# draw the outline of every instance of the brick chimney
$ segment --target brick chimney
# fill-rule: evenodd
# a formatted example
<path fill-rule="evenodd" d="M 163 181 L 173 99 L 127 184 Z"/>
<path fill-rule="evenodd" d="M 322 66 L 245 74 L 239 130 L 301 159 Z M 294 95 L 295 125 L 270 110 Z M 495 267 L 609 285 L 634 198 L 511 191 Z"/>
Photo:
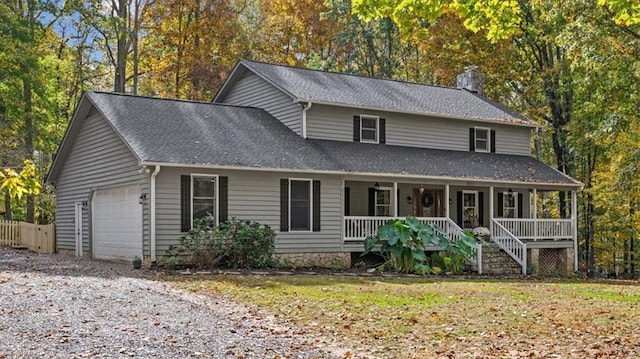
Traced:
<path fill-rule="evenodd" d="M 469 66 L 465 67 L 465 72 L 461 74 L 457 75 L 457 86 L 459 89 L 463 89 L 483 95 L 483 91 L 484 81 L 485 75 L 478 71 L 478 67 L 474 65 Z"/>

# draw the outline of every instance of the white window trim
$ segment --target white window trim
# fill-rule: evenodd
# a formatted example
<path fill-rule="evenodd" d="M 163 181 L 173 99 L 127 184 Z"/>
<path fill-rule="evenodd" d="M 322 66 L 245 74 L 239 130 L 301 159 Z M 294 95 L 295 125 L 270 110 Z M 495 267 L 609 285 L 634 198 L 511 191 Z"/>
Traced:
<path fill-rule="evenodd" d="M 381 187 L 377 190 L 380 191 L 389 191 L 389 216 L 393 216 L 393 208 L 394 200 L 393 191 L 393 187 Z M 378 199 L 377 194 L 374 198 L 374 216 L 378 217 Z M 385 204 L 380 204 L 383 205 Z"/>
<path fill-rule="evenodd" d="M 514 191 L 510 192 L 507 191 L 503 192 L 502 207 L 502 218 L 510 218 L 512 217 L 506 217 L 505 214 L 507 208 L 505 205 L 505 201 L 508 196 L 513 196 L 514 198 L 514 216 L 513 218 L 519 218 L 518 207 L 518 203 L 519 193 Z"/>
<path fill-rule="evenodd" d="M 474 146 L 475 152 L 489 153 L 491 150 L 491 140 L 492 142 L 491 133 L 491 129 L 486 127 L 474 127 Z M 485 131 L 487 132 L 487 145 L 486 149 L 479 149 L 478 146 L 478 135 L 477 137 L 478 130 Z"/>
<path fill-rule="evenodd" d="M 314 216 L 313 209 L 313 180 L 308 178 L 289 178 L 288 195 L 288 214 L 289 212 L 288 218 L 289 222 L 288 224 L 289 232 L 307 233 L 313 231 L 313 220 Z M 309 182 L 309 230 L 292 229 L 291 222 L 292 217 L 291 204 L 292 197 L 291 196 L 291 181 L 305 181 Z"/>
<path fill-rule="evenodd" d="M 215 205 L 214 203 L 215 210 L 214 225 L 218 225 L 219 221 L 219 175 L 206 174 L 192 173 L 190 176 L 190 201 L 191 223 L 191 228 L 193 228 L 194 214 L 193 202 L 194 196 L 194 178 L 205 178 L 214 179 L 215 183 Z"/>
<path fill-rule="evenodd" d="M 377 144 L 379 143 L 380 131 L 379 120 L 379 116 L 365 115 L 361 114 L 360 117 L 360 142 L 365 143 L 372 143 Z M 376 128 L 375 129 L 376 133 L 376 137 L 375 141 L 369 140 L 365 140 L 362 133 L 363 131 L 363 125 L 362 127 L 363 122 L 363 118 L 372 119 L 374 119 L 376 124 Z"/>
<path fill-rule="evenodd" d="M 479 213 L 479 191 L 465 190 L 463 190 L 462 193 L 463 198 L 462 199 L 462 214 L 463 216 L 461 225 L 464 227 L 464 223 L 466 219 L 465 212 L 465 207 L 470 208 L 472 207 L 469 207 L 465 206 L 464 199 L 465 194 L 473 194 L 475 197 L 474 213 L 478 220 L 478 222 L 480 222 Z"/>

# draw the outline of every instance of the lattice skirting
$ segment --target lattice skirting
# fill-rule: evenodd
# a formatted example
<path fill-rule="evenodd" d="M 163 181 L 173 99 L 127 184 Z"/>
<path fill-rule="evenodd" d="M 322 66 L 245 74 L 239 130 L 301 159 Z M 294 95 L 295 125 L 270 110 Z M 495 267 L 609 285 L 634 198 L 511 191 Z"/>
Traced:
<path fill-rule="evenodd" d="M 538 261 L 538 274 L 567 275 L 567 248 L 543 248 L 539 250 Z"/>

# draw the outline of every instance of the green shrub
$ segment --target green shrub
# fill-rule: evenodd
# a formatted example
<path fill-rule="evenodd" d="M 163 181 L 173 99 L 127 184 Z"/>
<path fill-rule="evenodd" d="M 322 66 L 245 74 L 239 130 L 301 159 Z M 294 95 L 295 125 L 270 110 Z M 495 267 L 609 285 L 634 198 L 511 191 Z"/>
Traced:
<path fill-rule="evenodd" d="M 194 220 L 194 226 L 186 235 L 182 236 L 178 245 L 169 247 L 167 262 L 174 266 L 185 261 L 194 266 L 201 268 L 225 267 L 238 268 L 261 268 L 273 265 L 273 255 L 275 243 L 275 232 L 267 225 L 262 226 L 258 222 L 234 219 L 214 227 L 212 216 Z"/>
<path fill-rule="evenodd" d="M 441 228 L 431 224 L 424 224 L 414 217 L 409 216 L 404 219 L 392 220 L 378 228 L 378 233 L 365 239 L 363 256 L 369 253 L 380 243 L 380 253 L 386 258 L 385 263 L 372 269 L 383 269 L 389 265 L 396 271 L 404 273 L 414 272 L 421 274 L 460 273 L 464 270 L 466 260 L 474 255 L 476 244 L 474 237 L 467 231 L 454 242 L 449 241 Z M 442 253 L 428 257 L 424 251 L 429 247 L 437 247 L 442 248 Z"/>

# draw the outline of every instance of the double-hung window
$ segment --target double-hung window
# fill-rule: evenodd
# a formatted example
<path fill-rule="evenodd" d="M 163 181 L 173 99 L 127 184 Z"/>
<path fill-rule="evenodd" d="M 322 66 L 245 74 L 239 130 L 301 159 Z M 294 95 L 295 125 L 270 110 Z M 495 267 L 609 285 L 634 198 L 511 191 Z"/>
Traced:
<path fill-rule="evenodd" d="M 508 192 L 503 192 L 502 197 L 502 216 L 505 218 L 518 218 L 518 193 L 510 191 Z"/>
<path fill-rule="evenodd" d="M 392 188 L 381 188 L 375 192 L 375 216 L 387 216 L 385 217 L 391 216 L 391 202 L 392 204 L 391 198 Z"/>
<path fill-rule="evenodd" d="M 228 217 L 228 177 L 224 176 L 203 174 L 186 174 L 180 176 L 180 224 L 181 232 L 186 232 L 193 228 L 193 220 L 211 215 L 215 224 L 226 222 Z"/>
<path fill-rule="evenodd" d="M 491 135 L 490 137 L 491 132 L 489 128 L 475 127 L 475 142 L 474 146 L 476 152 L 490 152 L 491 146 Z"/>
<path fill-rule="evenodd" d="M 379 141 L 378 131 L 379 123 L 379 117 L 361 115 L 360 118 L 361 121 L 360 126 L 360 141 L 370 143 L 378 143 Z"/>
<path fill-rule="evenodd" d="M 191 206 L 192 220 L 209 216 L 213 217 L 215 223 L 217 223 L 217 214 L 218 210 L 216 202 L 218 189 L 217 184 L 217 176 L 209 176 L 191 175 Z"/>
<path fill-rule="evenodd" d="M 303 232 L 310 231 L 317 232 L 321 231 L 321 190 L 320 181 L 316 180 L 295 178 L 282 178 L 280 181 L 280 232 L 287 232 L 294 231 Z"/>
<path fill-rule="evenodd" d="M 290 231 L 310 231 L 312 221 L 311 217 L 313 205 L 312 202 L 312 181 L 307 179 L 290 179 L 289 188 L 290 192 L 289 196 L 290 200 L 289 216 L 290 220 L 289 227 Z"/>

